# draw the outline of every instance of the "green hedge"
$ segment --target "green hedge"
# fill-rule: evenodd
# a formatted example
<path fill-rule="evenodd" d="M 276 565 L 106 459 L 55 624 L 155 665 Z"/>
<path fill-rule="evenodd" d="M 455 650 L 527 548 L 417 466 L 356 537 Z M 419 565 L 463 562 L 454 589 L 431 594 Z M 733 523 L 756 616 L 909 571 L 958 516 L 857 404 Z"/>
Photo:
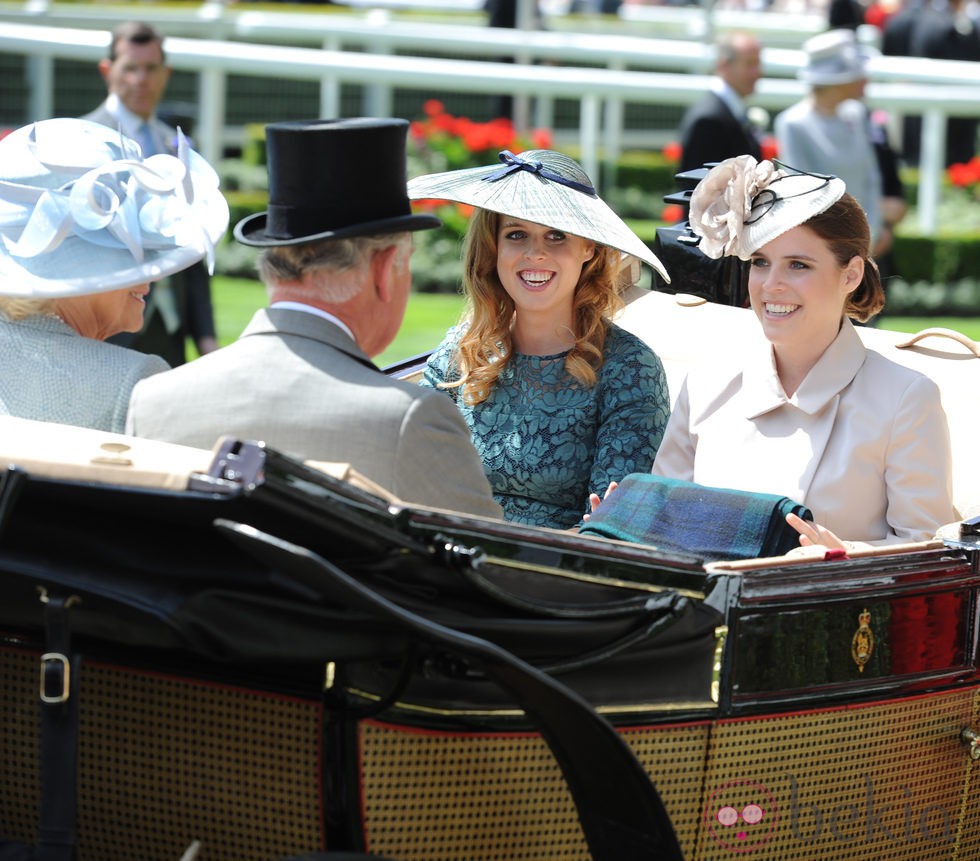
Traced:
<path fill-rule="evenodd" d="M 980 308 L 980 281 L 976 278 L 967 278 L 951 282 L 934 282 L 924 281 L 910 282 L 897 278 L 886 283 L 886 302 L 885 313 L 890 316 L 930 317 L 935 316 L 963 316 L 976 317 Z"/>
<path fill-rule="evenodd" d="M 660 152 L 627 152 L 622 155 L 617 163 L 614 180 L 616 189 L 639 189 L 650 195 L 657 207 L 661 206 L 664 195 L 676 190 L 676 183 L 674 178 L 678 168 L 676 163 L 667 159 Z M 614 178 L 602 176 L 602 184 L 604 188 L 609 186 L 609 180 Z"/>
<path fill-rule="evenodd" d="M 944 233 L 931 237 L 914 234 L 908 226 L 914 223 L 910 213 L 893 245 L 893 269 L 900 276 L 889 280 L 887 287 L 889 315 L 975 315 L 980 309 L 980 230 L 971 229 L 959 234 Z M 658 152 L 625 152 L 618 162 L 615 187 L 603 196 L 646 243 L 652 245 L 664 206 L 663 196 L 673 191 L 676 165 Z M 246 216 L 266 209 L 264 130 L 259 126 L 246 128 L 242 160 L 225 162 L 220 167 L 223 188 L 231 211 L 231 226 Z M 425 231 L 416 235 L 416 250 L 413 260 L 414 284 L 422 292 L 456 293 L 459 289 L 459 237 L 449 230 Z M 223 275 L 254 278 L 254 253 L 243 253 L 236 242 L 228 240 L 218 250 L 217 269 Z M 943 223 L 965 224 L 966 219 L 956 210 Z"/>
<path fill-rule="evenodd" d="M 230 212 L 230 222 L 232 226 L 245 217 L 265 210 L 267 206 L 268 196 L 266 192 L 252 191 L 225 191 L 225 197 L 228 203 Z"/>
<path fill-rule="evenodd" d="M 967 278 L 980 277 L 980 236 L 967 234 L 959 235 L 939 235 L 932 237 L 913 235 L 896 235 L 893 249 L 894 269 L 907 281 L 953 282 Z"/>

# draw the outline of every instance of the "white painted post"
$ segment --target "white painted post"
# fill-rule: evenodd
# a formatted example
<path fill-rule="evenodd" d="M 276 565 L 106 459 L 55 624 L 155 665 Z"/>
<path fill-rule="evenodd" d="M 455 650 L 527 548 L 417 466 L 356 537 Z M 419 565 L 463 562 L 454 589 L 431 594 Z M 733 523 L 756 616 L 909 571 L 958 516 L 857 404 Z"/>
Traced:
<path fill-rule="evenodd" d="M 212 165 L 223 157 L 223 134 L 225 127 L 225 71 L 215 66 L 210 66 L 201 70 L 199 77 L 199 118 L 196 144 L 199 151 Z"/>
<path fill-rule="evenodd" d="M 918 194 L 917 205 L 919 225 L 924 235 L 935 235 L 938 218 L 938 204 L 941 192 L 941 185 L 945 164 L 946 132 L 946 116 L 939 108 L 926 110 L 922 116 Z"/>

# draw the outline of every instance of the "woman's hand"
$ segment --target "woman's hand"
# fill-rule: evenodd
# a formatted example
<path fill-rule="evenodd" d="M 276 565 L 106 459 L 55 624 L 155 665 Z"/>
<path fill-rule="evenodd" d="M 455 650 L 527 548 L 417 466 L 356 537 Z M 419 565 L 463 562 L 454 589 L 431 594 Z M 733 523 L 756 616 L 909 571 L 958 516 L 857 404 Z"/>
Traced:
<path fill-rule="evenodd" d="M 590 493 L 589 498 L 589 502 L 591 513 L 595 512 L 603 500 L 609 496 L 611 492 L 618 487 L 618 482 L 612 481 L 610 483 L 601 499 L 597 493 Z M 588 521 L 591 515 L 587 513 L 583 515 L 583 520 Z"/>
<path fill-rule="evenodd" d="M 806 547 L 819 545 L 832 549 L 838 549 L 847 550 L 847 544 L 828 529 L 812 522 L 806 521 L 794 514 L 786 514 L 786 522 L 800 534 L 800 545 Z"/>

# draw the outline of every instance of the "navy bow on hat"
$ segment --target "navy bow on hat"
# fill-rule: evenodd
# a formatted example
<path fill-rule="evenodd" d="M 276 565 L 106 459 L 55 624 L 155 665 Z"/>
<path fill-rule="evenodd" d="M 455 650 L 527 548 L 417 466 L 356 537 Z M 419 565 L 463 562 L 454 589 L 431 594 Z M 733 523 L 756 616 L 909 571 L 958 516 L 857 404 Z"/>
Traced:
<path fill-rule="evenodd" d="M 499 153 L 499 159 L 507 166 L 495 172 L 484 177 L 482 181 L 491 182 L 496 182 L 520 170 L 527 171 L 539 175 L 544 178 L 559 183 L 594 198 L 598 195 L 593 187 L 564 177 L 557 173 L 547 168 L 539 161 L 531 161 L 520 158 L 507 149 Z"/>

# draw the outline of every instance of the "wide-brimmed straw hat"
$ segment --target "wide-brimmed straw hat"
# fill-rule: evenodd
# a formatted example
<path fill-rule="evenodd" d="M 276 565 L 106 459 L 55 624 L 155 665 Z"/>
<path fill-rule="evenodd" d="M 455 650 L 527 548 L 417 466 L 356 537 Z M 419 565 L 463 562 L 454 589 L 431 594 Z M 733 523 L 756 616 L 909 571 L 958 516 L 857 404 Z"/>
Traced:
<path fill-rule="evenodd" d="M 867 69 L 872 50 L 862 45 L 857 41 L 854 31 L 846 29 L 838 29 L 821 33 L 808 39 L 803 45 L 803 49 L 807 56 L 806 65 L 798 72 L 801 79 L 813 86 L 825 86 L 848 83 L 867 78 L 868 73 Z"/>
<path fill-rule="evenodd" d="M 596 193 L 589 177 L 579 163 L 566 155 L 550 150 L 532 150 L 516 155 L 506 150 L 500 153 L 501 164 L 424 175 L 408 181 L 408 195 L 413 199 L 433 199 L 455 201 L 556 229 L 611 247 L 649 264 L 669 283 L 669 277 L 663 265 L 652 251 Z"/>
<path fill-rule="evenodd" d="M 752 156 L 744 155 L 724 160 L 711 169 L 692 192 L 689 210 L 689 228 L 701 238 L 698 247 L 709 257 L 735 256 L 747 261 L 753 253 L 773 239 L 828 209 L 845 193 L 845 183 L 837 177 L 804 172 L 767 160 L 759 162 Z"/>
<path fill-rule="evenodd" d="M 228 206 L 218 187 L 218 176 L 204 158 L 190 149 L 183 135 L 178 134 L 178 156 L 158 154 L 143 160 L 138 144 L 110 127 L 81 119 L 60 118 L 41 121 L 18 129 L 0 140 L 0 294 L 28 298 L 56 298 L 97 293 L 159 280 L 206 258 L 213 269 L 214 246 L 224 234 L 229 220 Z"/>
<path fill-rule="evenodd" d="M 265 128 L 269 192 L 269 211 L 246 217 L 235 226 L 234 237 L 245 245 L 259 247 L 285 246 L 315 241 L 430 229 L 441 225 L 441 221 L 433 215 L 413 214 L 406 192 L 406 143 L 409 123 L 393 117 L 306 120 L 270 124 Z"/>

